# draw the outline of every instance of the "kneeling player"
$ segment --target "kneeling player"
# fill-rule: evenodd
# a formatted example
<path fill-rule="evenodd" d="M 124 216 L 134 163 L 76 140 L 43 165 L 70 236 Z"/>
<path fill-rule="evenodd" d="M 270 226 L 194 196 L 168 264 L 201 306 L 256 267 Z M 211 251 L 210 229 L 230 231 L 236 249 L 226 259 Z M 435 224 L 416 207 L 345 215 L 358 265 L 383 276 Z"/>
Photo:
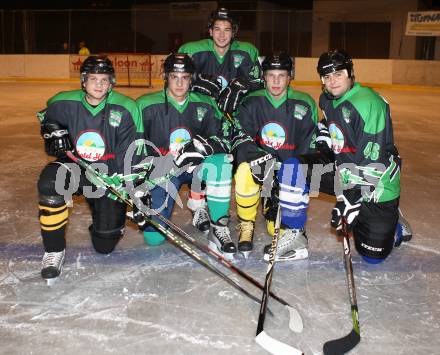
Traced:
<path fill-rule="evenodd" d="M 41 275 L 49 283 L 59 276 L 63 265 L 66 245 L 65 232 L 68 221 L 67 197 L 61 193 L 73 186 L 77 188 L 75 194 L 84 194 L 92 212 L 92 223 L 89 229 L 93 246 L 97 252 L 107 254 L 112 252 L 122 235 L 125 222 L 126 205 L 106 195 L 92 194 L 92 185 L 82 171 L 66 157 L 66 151 L 74 151 L 80 158 L 98 164 L 107 169 L 107 175 L 117 180 L 117 174 L 124 173 L 124 156 L 128 147 L 135 139 L 138 124 L 140 119 L 137 107 L 133 100 L 112 90 L 115 83 L 114 69 L 110 60 L 105 57 L 89 56 L 81 66 L 81 90 L 59 93 L 49 100 L 47 108 L 38 114 L 41 124 L 41 132 L 44 139 L 46 152 L 58 158 L 46 166 L 40 174 L 38 184 L 41 233 L 45 250 Z"/>
<path fill-rule="evenodd" d="M 210 246 L 214 247 L 228 258 L 232 258 L 236 251 L 236 247 L 231 240 L 228 225 L 232 172 L 232 167 L 226 154 L 213 154 L 212 145 L 216 143 L 212 139 L 221 132 L 222 116 L 215 103 L 210 97 L 190 91 L 194 78 L 195 69 L 192 59 L 186 54 L 170 54 L 164 62 L 165 89 L 161 91 L 145 95 L 139 98 L 137 102 L 142 114 L 145 131 L 145 138 L 156 147 L 160 154 L 174 156 L 177 166 L 189 166 L 188 171 L 173 177 L 168 185 L 155 187 L 151 191 L 151 207 L 168 219 L 170 218 L 177 194 L 182 184 L 191 184 L 191 193 L 189 198 L 188 207 L 193 211 L 193 225 L 203 232 L 210 228 L 209 236 Z M 146 244 L 157 245 L 164 241 L 164 237 L 150 225 L 144 231 L 144 237 Z M 209 211 L 209 217 L 206 211 L 206 203 Z M 204 193 L 206 184 L 206 198 Z M 211 155 L 205 159 L 205 155 Z"/>
<path fill-rule="evenodd" d="M 312 98 L 307 94 L 292 89 L 289 85 L 293 75 L 293 64 L 291 59 L 285 52 L 268 56 L 262 63 L 265 88 L 254 92 L 247 96 L 239 108 L 236 117 L 244 132 L 251 137 L 255 137 L 258 147 L 258 151 L 252 151 L 252 147 L 248 145 L 249 149 L 244 149 L 245 145 L 239 148 L 236 157 L 238 168 L 235 176 L 236 190 L 237 213 L 240 220 L 240 234 L 238 248 L 246 257 L 253 248 L 253 240 L 254 228 L 260 196 L 261 185 L 271 171 L 261 171 L 251 170 L 251 165 L 260 161 L 265 165 L 271 157 L 264 154 L 271 154 L 281 164 L 281 168 L 277 174 L 280 189 L 282 233 L 279 243 L 277 259 L 300 259 L 307 258 L 308 254 L 307 247 L 308 243 L 305 231 L 306 213 L 308 202 L 307 191 L 300 191 L 294 187 L 296 182 L 292 177 L 292 160 L 296 155 L 313 153 L 316 135 L 317 113 L 316 106 Z M 273 222 L 268 224 L 269 232 L 273 234 Z M 265 252 L 267 257 L 270 249 L 266 248 Z"/>

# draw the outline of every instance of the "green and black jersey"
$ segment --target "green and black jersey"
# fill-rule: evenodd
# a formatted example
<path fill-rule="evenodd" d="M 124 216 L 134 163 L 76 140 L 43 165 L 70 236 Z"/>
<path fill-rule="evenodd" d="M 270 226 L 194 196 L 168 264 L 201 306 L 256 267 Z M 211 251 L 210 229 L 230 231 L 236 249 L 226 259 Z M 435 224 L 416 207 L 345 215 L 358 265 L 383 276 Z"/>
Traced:
<path fill-rule="evenodd" d="M 257 48 L 250 43 L 233 40 L 230 47 L 223 57 L 219 56 L 214 47 L 214 43 L 212 39 L 205 39 L 199 41 L 187 43 L 180 47 L 179 52 L 189 54 L 192 58 L 196 67 L 196 72 L 216 76 L 222 81 L 222 88 L 226 87 L 231 80 L 237 78 L 243 78 L 252 81 L 261 78 L 261 68 L 258 59 L 259 54 Z"/>
<path fill-rule="evenodd" d="M 315 102 L 308 94 L 297 91 L 289 87 L 286 95 L 278 100 L 275 100 L 266 89 L 258 90 L 248 95 L 238 109 L 236 117 L 243 131 L 254 139 L 259 147 L 272 154 L 277 157 L 280 162 L 296 155 L 310 153 L 314 150 L 315 146 L 317 119 L 317 108 Z"/>
<path fill-rule="evenodd" d="M 362 194 L 365 201 L 384 202 L 398 198 L 400 194 L 400 169 L 394 157 L 398 157 L 398 153 L 393 140 L 393 131 L 389 105 L 380 95 L 370 88 L 362 87 L 359 83 L 355 83 L 352 89 L 338 99 L 330 100 L 322 93 L 319 104 L 327 120 L 332 143 L 332 149 L 335 154 L 336 164 L 339 168 L 340 179 L 343 187 L 348 184 L 375 188 L 362 188 Z"/>
<path fill-rule="evenodd" d="M 37 114 L 41 122 L 52 122 L 57 123 L 69 132 L 69 136 L 78 155 L 89 162 L 100 162 L 107 165 L 109 176 L 115 173 L 124 174 L 124 160 L 125 154 L 130 144 L 143 137 L 143 128 L 138 109 L 133 99 L 112 90 L 105 99 L 96 107 L 90 105 L 85 98 L 85 92 L 81 90 L 62 92 L 48 100 L 47 108 Z M 132 157 L 136 162 L 141 158 Z M 135 155 L 140 153 L 137 148 Z"/>
<path fill-rule="evenodd" d="M 147 94 L 137 99 L 137 103 L 140 110 L 145 131 L 145 137 L 149 142 L 153 143 L 162 155 L 172 154 L 175 156 L 177 152 L 181 147 L 192 139 L 196 134 L 206 138 L 219 135 L 222 127 L 222 115 L 214 101 L 208 96 L 192 92 L 191 91 L 185 100 L 181 105 L 168 95 L 165 101 L 165 93 L 163 90 L 158 92 Z"/>

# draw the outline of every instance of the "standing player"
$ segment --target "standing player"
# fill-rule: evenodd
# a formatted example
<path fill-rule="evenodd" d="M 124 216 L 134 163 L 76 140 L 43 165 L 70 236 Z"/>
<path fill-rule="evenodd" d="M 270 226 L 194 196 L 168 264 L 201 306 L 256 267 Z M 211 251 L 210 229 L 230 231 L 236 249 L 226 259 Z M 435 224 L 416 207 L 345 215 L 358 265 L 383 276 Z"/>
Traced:
<path fill-rule="evenodd" d="M 332 213 L 331 225 L 337 229 L 341 229 L 341 220 L 344 216 L 352 229 L 356 248 L 367 262 L 378 263 L 382 261 L 391 253 L 393 246 L 401 243 L 395 237 L 399 217 L 400 177 L 400 158 L 393 139 L 393 131 L 389 105 L 378 93 L 355 82 L 352 59 L 344 50 L 333 50 L 322 54 L 319 59 L 317 70 L 322 82 L 323 88 L 319 103 L 326 119 L 331 139 L 331 147 L 334 153 L 338 178 L 343 192 L 336 192 L 337 201 Z"/>
<path fill-rule="evenodd" d="M 39 217 L 45 254 L 43 258 L 41 276 L 50 283 L 60 275 L 64 260 L 66 243 L 65 232 L 68 221 L 67 196 L 60 193 L 72 185 L 79 188 L 75 194 L 84 194 L 92 212 L 92 223 L 89 229 L 93 246 L 97 252 L 107 254 L 112 252 L 122 235 L 125 222 L 126 205 L 114 199 L 107 193 L 95 194 L 91 193 L 93 184 L 89 183 L 84 173 L 68 164 L 69 160 L 66 156 L 66 151 L 73 151 L 81 158 L 93 163 L 100 163 L 107 173 L 102 176 L 116 186 L 120 185 L 119 174 L 124 173 L 124 157 L 128 147 L 136 138 L 137 133 L 142 137 L 142 124 L 136 104 L 133 100 L 112 90 L 115 83 L 114 69 L 109 58 L 98 56 L 89 56 L 80 67 L 81 90 L 62 92 L 49 99 L 46 109 L 38 113 L 41 124 L 41 133 L 44 138 L 46 153 L 57 158 L 43 169 L 38 180 L 39 206 Z"/>
<path fill-rule="evenodd" d="M 220 134 L 222 123 L 222 115 L 215 103 L 210 97 L 190 91 L 195 75 L 195 67 L 190 57 L 186 54 L 170 54 L 164 62 L 165 89 L 155 93 L 144 95 L 137 100 L 143 119 L 146 139 L 155 145 L 162 155 L 173 155 L 178 166 L 183 167 L 189 162 L 195 163 L 203 161 L 197 151 L 204 151 L 207 155 L 212 153 L 212 146 L 216 143 L 210 137 Z M 198 214 L 205 211 L 205 197 L 202 191 L 202 180 L 206 187 L 206 197 L 211 223 L 209 238 L 210 246 L 214 247 L 231 260 L 237 249 L 231 240 L 228 225 L 228 213 L 230 202 L 232 167 L 227 158 L 226 154 L 214 154 L 205 159 L 195 171 L 192 165 L 188 171 L 171 179 L 172 189 L 158 186 L 151 190 L 151 207 L 169 219 L 171 215 L 177 193 L 183 183 L 192 184 L 192 190 L 193 197 L 188 203 L 188 207 L 193 211 L 193 223 L 198 229 L 205 231 L 204 226 L 199 224 Z M 152 245 L 158 245 L 164 241 L 164 237 L 150 225 L 144 231 L 145 242 Z"/>
<path fill-rule="evenodd" d="M 252 44 L 235 40 L 239 27 L 238 22 L 227 9 L 221 8 L 211 13 L 208 22 L 209 33 L 211 38 L 185 44 L 178 51 L 189 54 L 193 59 L 196 69 L 196 79 L 192 89 L 215 98 L 222 112 L 232 113 L 246 94 L 250 91 L 261 88 L 261 72 L 258 60 L 258 51 Z"/>
<path fill-rule="evenodd" d="M 238 108 L 236 117 L 244 132 L 255 139 L 260 150 L 273 156 L 281 163 L 281 167 L 277 175 L 280 186 L 279 199 L 281 206 L 281 219 L 283 231 L 278 246 L 277 260 L 302 259 L 308 256 L 306 234 L 304 228 L 306 220 L 306 212 L 308 201 L 307 191 L 299 191 L 295 189 L 296 173 L 293 169 L 296 160 L 295 156 L 313 152 L 315 147 L 317 116 L 317 111 L 315 103 L 309 95 L 292 89 L 289 85 L 293 75 L 293 62 L 287 53 L 280 53 L 268 57 L 262 62 L 264 83 L 266 88 L 249 94 Z M 264 177 L 252 170 L 249 163 L 262 154 L 251 150 L 241 148 L 236 156 L 238 168 L 235 177 L 235 196 L 237 204 L 237 213 L 240 220 L 240 234 L 238 246 L 238 250 L 246 255 L 253 249 L 253 241 L 254 228 L 260 196 L 261 187 Z M 272 223 L 267 224 L 269 230 L 273 235 L 273 209 L 265 215 Z M 270 251 L 270 246 L 265 248 L 265 259 Z"/>

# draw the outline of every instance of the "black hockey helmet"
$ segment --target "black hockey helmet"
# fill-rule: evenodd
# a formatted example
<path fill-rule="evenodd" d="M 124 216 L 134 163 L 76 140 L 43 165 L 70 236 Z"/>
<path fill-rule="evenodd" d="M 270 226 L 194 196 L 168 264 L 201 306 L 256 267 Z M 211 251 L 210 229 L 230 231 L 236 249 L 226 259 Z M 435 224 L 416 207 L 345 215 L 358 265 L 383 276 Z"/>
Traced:
<path fill-rule="evenodd" d="M 287 70 L 292 79 L 294 75 L 294 69 L 293 62 L 290 56 L 285 52 L 278 52 L 266 57 L 265 58 L 262 63 L 262 68 L 264 72 L 268 70 Z"/>
<path fill-rule="evenodd" d="M 349 54 L 345 51 L 340 49 L 335 49 L 321 54 L 318 62 L 317 71 L 321 77 L 334 72 L 346 69 L 348 73 L 348 77 L 351 78 L 353 77 L 353 64 L 352 59 Z"/>
<path fill-rule="evenodd" d="M 172 53 L 164 60 L 164 69 L 165 79 L 167 79 L 169 73 L 173 72 L 177 72 L 190 73 L 193 77 L 196 71 L 195 66 L 191 58 L 188 54 L 184 53 Z"/>
<path fill-rule="evenodd" d="M 224 20 L 230 22 L 230 23 L 232 27 L 233 37 L 235 37 L 238 32 L 239 27 L 239 23 L 237 19 L 232 15 L 230 11 L 225 8 L 219 8 L 211 13 L 208 19 L 208 28 L 211 29 L 213 28 L 215 21 L 220 20 Z"/>
<path fill-rule="evenodd" d="M 80 75 L 81 83 L 84 83 L 86 79 L 88 74 L 110 74 L 110 81 L 113 86 L 115 83 L 115 71 L 112 62 L 105 56 L 88 56 L 82 64 L 80 68 Z"/>

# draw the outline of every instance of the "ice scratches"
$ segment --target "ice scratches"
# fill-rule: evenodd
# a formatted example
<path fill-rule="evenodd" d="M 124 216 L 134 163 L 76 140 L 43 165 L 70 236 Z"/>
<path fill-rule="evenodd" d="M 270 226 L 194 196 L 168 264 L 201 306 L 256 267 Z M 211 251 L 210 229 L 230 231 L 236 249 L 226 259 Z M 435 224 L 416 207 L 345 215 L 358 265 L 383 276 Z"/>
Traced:
<path fill-rule="evenodd" d="M 239 295 L 235 292 L 227 290 L 223 290 L 218 293 L 219 296 L 225 298 L 227 300 L 231 300 L 238 296 Z"/>
<path fill-rule="evenodd" d="M 440 251 L 436 249 L 435 249 L 412 243 L 405 243 L 405 247 L 406 246 L 419 250 L 426 252 L 429 252 L 438 255 L 440 255 Z"/>

